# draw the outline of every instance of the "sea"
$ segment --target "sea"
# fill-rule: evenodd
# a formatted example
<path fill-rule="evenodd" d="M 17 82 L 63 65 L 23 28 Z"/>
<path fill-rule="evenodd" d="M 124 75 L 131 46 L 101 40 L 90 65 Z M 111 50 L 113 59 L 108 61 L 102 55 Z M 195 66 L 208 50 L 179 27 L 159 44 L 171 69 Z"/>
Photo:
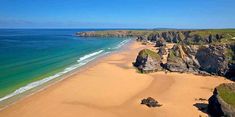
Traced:
<path fill-rule="evenodd" d="M 80 68 L 90 62 L 100 57 L 116 51 L 126 44 L 132 39 L 128 38 L 102 37 L 81 37 L 75 36 L 76 32 L 87 31 L 96 31 L 99 29 L 0 29 L 0 102 L 8 99 L 23 93 L 27 91 L 40 86 L 54 79 L 63 77 L 63 76 L 72 72 Z"/>

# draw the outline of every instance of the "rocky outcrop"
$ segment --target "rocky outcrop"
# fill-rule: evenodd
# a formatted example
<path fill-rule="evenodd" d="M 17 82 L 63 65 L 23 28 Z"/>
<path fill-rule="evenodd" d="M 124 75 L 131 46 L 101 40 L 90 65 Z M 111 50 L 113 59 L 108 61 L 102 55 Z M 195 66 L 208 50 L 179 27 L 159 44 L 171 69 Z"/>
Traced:
<path fill-rule="evenodd" d="M 147 55 L 149 54 L 142 54 L 145 53 L 149 53 L 147 52 L 141 51 L 136 60 L 135 66 L 142 72 L 144 72 L 157 71 L 162 69 L 166 69 L 172 72 L 182 72 L 180 73 L 186 72 L 203 75 L 216 75 L 225 76 L 231 80 L 235 80 L 235 68 L 234 59 L 235 57 L 234 50 L 233 46 L 229 45 L 207 45 L 203 46 L 195 45 L 186 45 L 183 43 L 174 45 L 170 50 L 169 49 L 167 60 L 165 64 L 161 63 L 161 59 L 163 59 L 163 55 L 167 54 L 167 52 L 164 45 L 158 48 L 158 53 L 152 52 L 155 53 L 151 55 L 157 55 L 159 59 L 152 59 L 154 58 Z"/>
<path fill-rule="evenodd" d="M 182 41 L 187 38 L 188 34 L 192 31 L 162 31 L 164 32 L 160 31 L 159 32 L 153 31 L 155 32 L 151 32 L 147 37 L 147 41 L 148 40 L 152 42 L 157 42 L 159 40 L 165 40 L 167 42 L 177 43 L 181 41 Z M 138 40 L 142 40 L 143 39 L 138 37 Z"/>
<path fill-rule="evenodd" d="M 143 49 L 145 50 L 141 50 L 138 55 L 136 59 L 136 63 L 135 61 L 134 66 L 138 68 L 138 71 L 139 69 L 142 73 L 146 73 L 156 71 L 162 70 L 161 63 L 161 57 L 157 53 L 153 51 L 148 49 Z"/>
<path fill-rule="evenodd" d="M 221 34 L 212 34 L 208 33 L 208 34 L 201 35 L 195 32 L 194 33 L 189 35 L 183 42 L 186 44 L 209 44 L 215 42 L 219 42 L 223 37 L 223 35 Z"/>
<path fill-rule="evenodd" d="M 137 39 L 135 40 L 142 42 L 147 42 L 148 40 L 146 36 L 137 36 Z"/>
<path fill-rule="evenodd" d="M 167 55 L 167 51 L 165 46 L 161 46 L 160 48 L 159 46 L 158 53 L 162 58 L 163 55 Z"/>
<path fill-rule="evenodd" d="M 156 40 L 156 42 L 155 46 L 158 47 L 166 46 L 166 40 L 165 42 L 164 38 L 158 38 L 160 39 Z"/>
<path fill-rule="evenodd" d="M 227 84 L 223 84 L 215 88 L 213 94 L 209 99 L 208 109 L 208 113 L 214 117 L 223 117 L 221 116 L 230 117 L 234 117 L 235 115 L 235 84 L 233 83 L 229 83 Z"/>
<path fill-rule="evenodd" d="M 158 101 L 157 101 L 153 98 L 152 97 L 148 97 L 148 98 L 142 100 L 141 103 L 142 104 L 143 104 L 149 107 L 158 107 L 163 106 L 159 104 Z"/>
<path fill-rule="evenodd" d="M 224 76 L 228 70 L 229 69 L 228 64 L 228 60 L 225 55 L 226 51 L 227 48 L 223 45 L 210 45 L 208 46 L 203 46 L 199 48 L 196 54 L 196 58 L 198 61 L 201 67 L 199 68 L 202 70 L 212 74 Z"/>
<path fill-rule="evenodd" d="M 165 64 L 167 70 L 174 72 L 190 72 L 196 74 L 211 75 L 209 74 L 215 75 L 226 76 L 232 80 L 235 76 L 235 67 L 234 60 L 235 56 L 234 51 L 235 49 L 232 48 L 231 45 L 206 45 L 204 46 L 192 45 L 179 44 L 174 46 L 173 47 L 169 52 L 166 65 Z"/>
<path fill-rule="evenodd" d="M 167 69 L 172 72 L 187 72 L 198 73 L 200 66 L 194 56 L 195 52 L 195 51 L 192 47 L 184 45 L 174 45 L 172 49 L 170 51 L 168 55 L 166 66 L 166 70 Z"/>

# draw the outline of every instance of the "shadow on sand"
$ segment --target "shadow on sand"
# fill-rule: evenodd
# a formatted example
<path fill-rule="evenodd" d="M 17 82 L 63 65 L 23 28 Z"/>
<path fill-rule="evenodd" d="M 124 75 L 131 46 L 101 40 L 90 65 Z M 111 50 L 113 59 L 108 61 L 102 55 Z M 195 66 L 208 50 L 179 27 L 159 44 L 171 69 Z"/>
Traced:
<path fill-rule="evenodd" d="M 204 113 L 209 115 L 207 111 L 208 104 L 204 103 L 195 103 L 193 106 L 197 107 L 198 109 L 199 110 Z"/>

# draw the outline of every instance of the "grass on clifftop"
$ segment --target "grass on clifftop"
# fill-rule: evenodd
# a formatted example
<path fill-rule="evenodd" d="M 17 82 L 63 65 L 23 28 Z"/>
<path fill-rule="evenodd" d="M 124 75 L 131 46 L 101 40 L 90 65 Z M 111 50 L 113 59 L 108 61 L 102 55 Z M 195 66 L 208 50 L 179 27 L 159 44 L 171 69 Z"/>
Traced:
<path fill-rule="evenodd" d="M 151 50 L 147 49 L 144 49 L 140 51 L 139 55 L 145 58 L 147 56 L 149 56 L 158 60 L 162 59 L 161 58 L 160 55 L 159 55 L 155 52 Z"/>
<path fill-rule="evenodd" d="M 194 31 L 189 35 L 199 35 L 201 37 L 206 37 L 210 35 L 210 34 L 213 35 L 219 34 L 223 36 L 223 38 L 218 42 L 213 42 L 213 44 L 218 44 L 223 43 L 228 44 L 234 42 L 235 42 L 235 39 L 233 39 L 235 36 L 235 29 L 210 29 L 208 30 L 198 30 Z"/>
<path fill-rule="evenodd" d="M 235 107 L 235 91 L 228 87 L 229 86 L 223 85 L 219 85 L 221 86 L 217 87 L 218 92 L 220 97 L 228 104 L 234 107 Z"/>

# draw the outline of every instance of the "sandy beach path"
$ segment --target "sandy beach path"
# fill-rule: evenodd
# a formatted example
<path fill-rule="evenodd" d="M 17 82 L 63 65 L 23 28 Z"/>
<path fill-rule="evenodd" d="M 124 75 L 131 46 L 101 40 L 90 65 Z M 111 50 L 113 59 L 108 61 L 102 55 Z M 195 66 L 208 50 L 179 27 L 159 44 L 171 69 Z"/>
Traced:
<path fill-rule="evenodd" d="M 168 73 L 160 72 L 148 74 L 143 74 L 137 73 L 136 69 L 132 67 L 132 63 L 141 49 L 148 47 L 134 41 L 130 46 L 123 50 L 107 56 L 90 65 L 72 76 L 47 88 L 16 103 L 1 111 L 0 112 L 0 117 L 76 117 L 151 117 L 155 116 L 166 117 L 197 117 L 200 115 L 206 116 L 207 115 L 200 111 L 193 105 L 205 102 L 196 101 L 195 98 L 209 98 L 212 92 L 213 87 L 225 82 L 229 82 L 229 81 L 219 77 L 212 77 L 198 76 L 190 74 Z M 145 98 L 150 96 L 156 98 L 162 106 L 158 108 L 149 108 L 140 104 L 141 99 Z"/>

